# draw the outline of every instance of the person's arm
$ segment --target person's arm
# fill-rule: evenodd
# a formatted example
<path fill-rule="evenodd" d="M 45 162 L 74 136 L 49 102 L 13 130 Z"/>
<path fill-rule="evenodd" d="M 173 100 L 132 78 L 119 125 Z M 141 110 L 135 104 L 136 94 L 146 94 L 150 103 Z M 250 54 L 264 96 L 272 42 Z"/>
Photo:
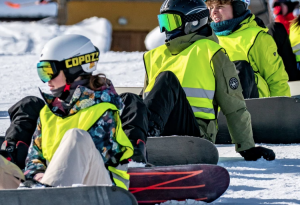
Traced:
<path fill-rule="evenodd" d="M 232 139 L 232 142 L 235 143 L 236 151 L 239 152 L 244 159 L 248 161 L 254 161 L 262 157 L 268 160 L 275 160 L 275 154 L 273 150 L 262 147 L 255 147 L 252 131 L 251 118 L 250 114 L 247 110 L 245 102 L 242 94 L 242 90 L 237 72 L 234 65 L 225 54 L 221 50 L 212 58 L 212 65 L 215 71 L 216 85 L 216 89 L 215 98 L 216 102 L 221 108 L 224 115 L 226 116 L 228 128 Z M 236 79 L 240 84 L 236 87 L 232 86 L 231 87 L 229 83 L 231 79 Z"/>
<path fill-rule="evenodd" d="M 260 75 L 264 78 L 267 83 L 269 87 L 271 97 L 280 96 L 286 96 L 290 97 L 291 95 L 289 86 L 287 82 L 289 81 L 288 75 L 285 69 L 284 64 L 280 56 L 277 51 L 277 47 L 275 42 L 271 35 L 267 34 L 268 33 L 261 32 L 258 36 L 253 46 L 249 52 L 249 57 L 250 63 L 254 71 L 258 71 Z"/>
<path fill-rule="evenodd" d="M 292 49 L 291 44 L 288 33 L 287 32 L 283 25 L 283 24 L 277 22 L 273 22 L 268 25 L 269 30 L 268 32 L 273 38 L 276 44 L 278 49 L 278 53 L 281 57 L 285 66 L 285 69 L 289 77 L 289 81 L 295 81 L 300 80 L 300 73 L 298 69 L 297 71 L 297 65 L 296 58 L 294 54 Z"/>
<path fill-rule="evenodd" d="M 212 60 L 212 65 L 215 71 L 216 87 L 215 99 L 218 106 L 220 106 L 223 113 L 226 117 L 229 131 L 233 142 L 236 146 L 236 151 L 238 152 L 249 149 L 255 146 L 253 138 L 250 113 L 247 110 L 245 102 L 242 94 L 242 90 L 237 72 L 235 66 L 223 52 L 219 50 L 215 55 Z M 229 81 L 232 79 L 236 79 L 240 83 L 236 89 L 230 87 Z"/>
<path fill-rule="evenodd" d="M 26 179 L 29 180 L 34 178 L 36 174 L 43 173 L 45 172 L 46 168 L 46 160 L 43 156 L 41 144 L 42 140 L 41 129 L 41 124 L 40 119 L 38 119 L 38 123 L 32 139 L 31 144 L 28 151 L 28 155 L 26 159 L 26 165 L 24 170 L 24 174 Z"/>

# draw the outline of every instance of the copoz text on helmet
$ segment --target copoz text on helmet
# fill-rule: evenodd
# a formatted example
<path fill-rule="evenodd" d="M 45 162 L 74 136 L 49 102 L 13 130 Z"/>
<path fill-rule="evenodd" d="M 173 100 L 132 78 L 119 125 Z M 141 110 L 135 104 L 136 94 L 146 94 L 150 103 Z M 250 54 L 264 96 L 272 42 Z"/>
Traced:
<path fill-rule="evenodd" d="M 86 64 L 92 62 L 98 61 L 99 60 L 98 55 L 99 57 L 99 52 L 95 52 L 91 53 L 80 56 L 65 60 L 65 64 L 66 68 L 70 68 L 72 67 L 81 65 Z"/>

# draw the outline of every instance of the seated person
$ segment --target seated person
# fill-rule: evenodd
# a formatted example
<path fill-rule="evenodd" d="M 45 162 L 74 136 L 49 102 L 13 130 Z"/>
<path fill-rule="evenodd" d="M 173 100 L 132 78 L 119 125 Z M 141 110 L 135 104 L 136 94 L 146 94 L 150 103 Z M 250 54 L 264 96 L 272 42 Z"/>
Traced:
<path fill-rule="evenodd" d="M 291 23 L 295 18 L 295 17 L 293 13 L 294 9 L 299 5 L 299 2 L 297 1 L 283 0 L 274 0 L 273 3 L 273 12 L 275 16 L 275 22 L 277 22 L 282 23 L 286 30 L 289 35 L 290 31 L 290 27 Z"/>
<path fill-rule="evenodd" d="M 286 71 L 289 77 L 289 81 L 296 81 L 300 80 L 300 70 L 297 69 L 297 64 L 295 55 L 293 55 L 293 51 L 291 45 L 290 38 L 285 28 L 284 29 L 284 25 L 278 22 L 272 22 L 267 26 L 269 29 L 268 33 L 271 35 L 276 43 L 278 49 L 278 53 L 281 57 L 283 61 L 285 68 Z"/>
<path fill-rule="evenodd" d="M 66 35 L 54 38 L 45 45 L 37 67 L 38 74 L 43 82 L 47 82 L 52 94 L 41 93 L 47 105 L 45 105 L 36 98 L 25 98 L 20 104 L 27 105 L 23 107 L 26 111 L 22 113 L 22 109 L 17 110 L 26 118 L 32 106 L 28 105 L 39 104 L 36 110 L 40 115 L 29 148 L 24 171 L 26 181 L 21 185 L 25 187 L 48 186 L 70 186 L 74 184 L 94 185 L 101 184 L 114 184 L 128 190 L 129 182 L 127 171 L 128 160 L 133 154 L 133 146 L 139 145 L 141 152 L 145 152 L 144 142 L 148 126 L 147 109 L 140 98 L 136 95 L 127 94 L 123 95 L 123 99 L 116 93 L 111 82 L 102 75 L 92 76 L 92 72 L 96 70 L 97 63 L 100 53 L 87 37 L 79 35 Z M 11 160 L 21 167 L 23 162 L 18 157 L 24 157 L 24 153 L 13 152 L 20 148 L 20 144 L 27 144 L 29 139 L 23 139 L 26 143 L 22 141 L 20 133 L 7 138 L 2 147 L 0 165 L 0 184 L 5 184 L 1 189 L 12 188 L 17 188 L 20 182 L 14 178 L 23 179 L 19 175 L 15 177 L 14 173 L 19 173 L 19 168 L 7 160 Z M 27 125 L 20 121 L 21 126 L 15 127 L 15 130 Z M 133 106 L 140 109 L 132 115 Z M 146 157 L 145 153 L 139 153 L 138 158 Z M 132 135 L 131 140 L 125 134 Z M 125 122 L 122 127 L 121 118 Z M 6 182 L 11 178 L 11 183 Z M 118 115 L 122 112 L 123 117 Z"/>
<path fill-rule="evenodd" d="M 252 14 L 248 8 L 248 1 L 245 2 L 241 0 L 236 1 L 230 0 L 206 0 L 206 4 L 210 10 L 210 16 L 213 22 L 210 25 L 218 37 L 220 45 L 225 49 L 231 61 L 234 62 L 239 73 L 243 90 L 244 98 L 270 97 L 281 96 L 291 96 L 290 89 L 288 83 L 288 77 L 282 60 L 277 51 L 277 46 L 272 37 L 267 33 L 268 29 L 264 26 L 263 22 Z M 258 90 L 258 94 L 252 82 L 254 81 Z M 254 76 L 250 74 L 254 71 Z M 247 91 L 252 88 L 252 90 Z"/>
<path fill-rule="evenodd" d="M 158 136 L 185 135 L 199 137 L 215 142 L 218 130 L 217 121 L 219 106 L 226 117 L 230 134 L 236 150 L 243 156 L 245 160 L 256 160 L 263 157 L 268 160 L 275 160 L 275 154 L 272 150 L 261 147 L 255 147 L 252 130 L 250 113 L 247 110 L 241 87 L 239 78 L 234 65 L 226 55 L 226 51 L 218 44 L 218 40 L 208 23 L 209 11 L 202 0 L 186 1 L 174 1 L 166 0 L 162 5 L 158 16 L 160 29 L 166 36 L 166 40 L 165 44 L 147 52 L 144 55 L 144 63 L 146 72 L 143 93 L 144 102 L 151 113 L 149 120 L 148 136 Z"/>

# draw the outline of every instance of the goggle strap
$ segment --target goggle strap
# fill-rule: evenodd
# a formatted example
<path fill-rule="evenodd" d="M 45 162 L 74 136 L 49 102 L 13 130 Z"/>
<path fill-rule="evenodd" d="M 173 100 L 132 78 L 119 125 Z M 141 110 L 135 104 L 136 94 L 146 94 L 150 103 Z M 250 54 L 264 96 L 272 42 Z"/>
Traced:
<path fill-rule="evenodd" d="M 205 9 L 207 10 L 204 10 L 198 13 L 188 15 L 184 16 L 182 16 L 183 23 L 184 22 L 191 22 L 199 20 L 209 16 L 209 9 Z"/>

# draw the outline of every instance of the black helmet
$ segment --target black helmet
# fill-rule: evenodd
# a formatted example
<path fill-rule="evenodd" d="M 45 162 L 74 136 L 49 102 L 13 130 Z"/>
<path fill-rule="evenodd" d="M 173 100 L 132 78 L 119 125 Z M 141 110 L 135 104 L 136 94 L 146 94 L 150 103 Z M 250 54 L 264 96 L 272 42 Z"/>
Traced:
<path fill-rule="evenodd" d="M 160 14 L 169 13 L 176 14 L 180 15 L 182 23 L 182 25 L 177 29 L 183 30 L 185 34 L 188 34 L 196 31 L 208 23 L 209 14 L 209 10 L 207 8 L 205 4 L 202 0 L 165 0 L 160 9 Z"/>

